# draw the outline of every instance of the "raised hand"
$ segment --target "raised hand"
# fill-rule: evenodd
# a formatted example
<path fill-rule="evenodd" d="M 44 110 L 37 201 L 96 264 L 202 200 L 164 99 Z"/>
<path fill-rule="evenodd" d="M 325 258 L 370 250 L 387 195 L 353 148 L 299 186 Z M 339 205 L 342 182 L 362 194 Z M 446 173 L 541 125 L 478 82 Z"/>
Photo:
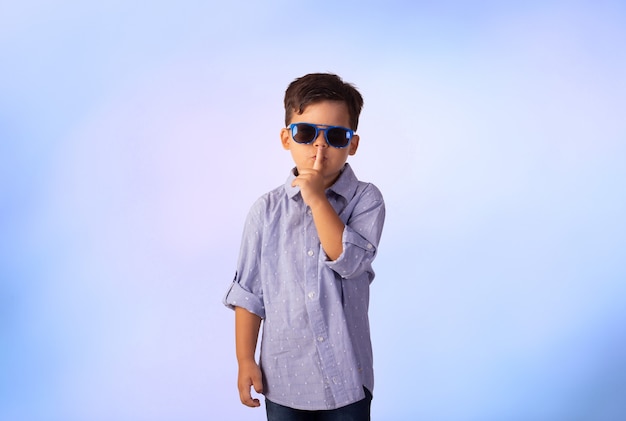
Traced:
<path fill-rule="evenodd" d="M 292 186 L 299 186 L 304 201 L 308 206 L 313 207 L 318 201 L 326 199 L 325 195 L 326 181 L 323 173 L 324 167 L 325 151 L 325 147 L 318 147 L 316 150 L 316 154 L 312 168 L 308 169 L 308 168 L 299 169 L 299 174 L 292 183 Z"/>

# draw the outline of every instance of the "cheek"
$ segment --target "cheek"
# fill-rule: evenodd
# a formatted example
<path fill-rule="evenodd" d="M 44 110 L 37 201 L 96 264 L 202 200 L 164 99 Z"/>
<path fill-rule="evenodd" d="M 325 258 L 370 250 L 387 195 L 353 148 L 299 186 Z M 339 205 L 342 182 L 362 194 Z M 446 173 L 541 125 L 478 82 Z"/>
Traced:
<path fill-rule="evenodd" d="M 339 152 L 332 155 L 328 157 L 330 158 L 332 162 L 339 164 L 340 163 L 344 163 L 347 159 L 349 154 L 347 150 L 341 150 L 336 152 Z"/>
<path fill-rule="evenodd" d="M 292 146 L 290 149 L 291 154 L 294 160 L 300 161 L 305 159 L 308 155 L 308 153 L 302 148 L 297 146 L 299 146 L 300 145 Z"/>

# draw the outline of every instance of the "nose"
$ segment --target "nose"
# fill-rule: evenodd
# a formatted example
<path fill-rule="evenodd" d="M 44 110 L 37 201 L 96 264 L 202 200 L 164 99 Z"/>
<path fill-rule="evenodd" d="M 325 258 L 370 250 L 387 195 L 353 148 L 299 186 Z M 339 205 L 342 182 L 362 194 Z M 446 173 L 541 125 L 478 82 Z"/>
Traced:
<path fill-rule="evenodd" d="M 318 130 L 318 132 L 317 137 L 313 143 L 314 147 L 318 148 L 319 147 L 329 147 L 325 138 L 324 131 L 322 130 Z"/>

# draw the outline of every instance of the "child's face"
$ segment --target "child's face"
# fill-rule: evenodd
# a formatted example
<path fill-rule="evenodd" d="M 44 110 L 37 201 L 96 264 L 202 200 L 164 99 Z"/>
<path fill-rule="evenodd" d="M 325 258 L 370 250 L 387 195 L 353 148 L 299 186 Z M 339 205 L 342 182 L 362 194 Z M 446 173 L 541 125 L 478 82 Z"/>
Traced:
<path fill-rule="evenodd" d="M 281 133 L 281 141 L 284 149 L 289 150 L 299 172 L 303 169 L 312 169 L 318 154 L 321 154 L 322 164 L 322 173 L 324 177 L 328 181 L 326 187 L 332 185 L 339 175 L 349 155 L 354 155 L 358 147 L 359 136 L 355 134 L 347 147 L 339 148 L 329 146 L 325 139 L 323 131 L 319 130 L 317 138 L 311 144 L 301 144 L 294 141 L 288 128 L 282 128 Z M 294 114 L 290 123 L 309 123 L 317 125 L 350 127 L 349 114 L 347 106 L 343 101 L 332 101 L 326 100 L 306 106 L 302 114 Z"/>

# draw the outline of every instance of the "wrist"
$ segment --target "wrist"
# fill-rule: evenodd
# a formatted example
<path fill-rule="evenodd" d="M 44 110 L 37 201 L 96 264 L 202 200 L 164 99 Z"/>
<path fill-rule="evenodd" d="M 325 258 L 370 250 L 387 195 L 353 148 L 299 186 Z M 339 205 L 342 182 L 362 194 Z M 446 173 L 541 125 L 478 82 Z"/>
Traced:
<path fill-rule="evenodd" d="M 311 210 L 311 212 L 315 213 L 325 208 L 331 204 L 328 200 L 324 192 L 324 194 L 314 197 L 310 199 L 308 205 Z"/>
<path fill-rule="evenodd" d="M 251 364 L 256 365 L 256 361 L 254 357 L 255 356 L 247 356 L 245 357 L 237 357 L 237 359 L 238 365 L 242 366 L 249 365 Z"/>

